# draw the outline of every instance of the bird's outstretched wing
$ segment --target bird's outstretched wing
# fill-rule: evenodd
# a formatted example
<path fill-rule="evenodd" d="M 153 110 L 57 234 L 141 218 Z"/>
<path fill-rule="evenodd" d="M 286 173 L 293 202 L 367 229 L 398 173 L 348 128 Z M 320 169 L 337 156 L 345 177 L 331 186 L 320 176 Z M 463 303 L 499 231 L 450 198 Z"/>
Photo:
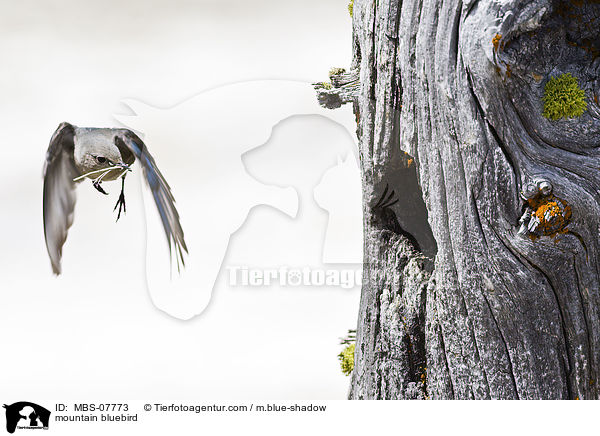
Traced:
<path fill-rule="evenodd" d="M 179 215 L 175 206 L 175 201 L 168 184 L 159 170 L 153 157 L 151 156 L 142 140 L 131 131 L 126 130 L 123 135 L 117 137 L 116 145 L 121 149 L 121 153 L 125 160 L 127 160 L 123 149 L 123 145 L 140 161 L 146 181 L 151 191 L 163 225 L 169 246 L 170 255 L 172 256 L 172 247 L 174 245 L 177 264 L 179 271 L 180 265 L 185 266 L 183 252 L 187 253 L 188 251 L 184 238 L 184 234 L 179 219 Z"/>
<path fill-rule="evenodd" d="M 76 199 L 74 178 L 80 175 L 74 163 L 74 126 L 68 123 L 62 122 L 52 136 L 47 152 L 44 170 L 43 204 L 44 236 L 53 271 L 58 276 L 61 272 L 61 264 L 62 248 L 67 237 L 68 230 L 73 221 L 74 209 Z"/>

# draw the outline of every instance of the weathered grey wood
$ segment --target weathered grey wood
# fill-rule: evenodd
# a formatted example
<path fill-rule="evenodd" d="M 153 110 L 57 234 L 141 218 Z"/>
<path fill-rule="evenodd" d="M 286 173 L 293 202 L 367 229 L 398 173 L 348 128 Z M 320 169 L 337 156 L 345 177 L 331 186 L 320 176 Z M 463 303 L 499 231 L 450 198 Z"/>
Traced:
<path fill-rule="evenodd" d="M 359 71 L 355 69 L 348 72 L 343 71 L 335 74 L 330 74 L 330 78 L 331 82 L 328 87 L 322 82 L 313 84 L 317 93 L 317 98 L 321 106 L 331 109 L 335 109 L 341 107 L 341 105 L 352 102 L 357 98 L 360 84 Z"/>
<path fill-rule="evenodd" d="M 354 71 L 360 71 L 360 87 L 353 101 L 358 120 L 365 219 L 365 267 L 350 398 L 477 398 L 565 398 L 598 399 L 600 343 L 598 234 L 600 230 L 600 111 L 596 98 L 600 92 L 600 2 L 453 0 L 355 0 L 353 12 Z M 570 71 L 586 91 L 588 110 L 578 119 L 550 121 L 541 116 L 543 89 L 549 77 Z M 573 212 L 557 231 L 534 229 L 527 216 L 520 221 L 526 201 L 519 195 L 530 183 L 546 180 L 554 196 Z M 392 190 L 400 201 L 386 208 L 380 200 L 387 187 L 386 197 Z"/>

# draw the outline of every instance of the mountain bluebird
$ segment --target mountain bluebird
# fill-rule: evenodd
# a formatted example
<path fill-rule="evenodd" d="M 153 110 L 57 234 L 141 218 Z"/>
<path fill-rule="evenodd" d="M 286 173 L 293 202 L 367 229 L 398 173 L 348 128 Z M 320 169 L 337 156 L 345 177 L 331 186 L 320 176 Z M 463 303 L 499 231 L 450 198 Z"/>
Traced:
<path fill-rule="evenodd" d="M 170 188 L 142 140 L 130 130 L 113 128 L 83 128 L 62 122 L 52 136 L 47 152 L 44 169 L 43 212 L 45 240 L 53 271 L 57 275 L 61 273 L 61 257 L 68 230 L 72 223 L 76 198 L 75 193 L 76 184 L 86 178 L 92 179 L 93 187 L 103 194 L 107 194 L 101 185 L 105 181 L 111 181 L 121 178 L 121 192 L 114 209 L 118 208 L 117 221 L 122 211 L 126 213 L 124 190 L 125 178 L 136 158 L 140 161 L 145 178 L 154 198 L 167 238 L 171 255 L 174 246 L 177 265 L 184 265 L 183 252 L 187 252 L 183 232 Z"/>

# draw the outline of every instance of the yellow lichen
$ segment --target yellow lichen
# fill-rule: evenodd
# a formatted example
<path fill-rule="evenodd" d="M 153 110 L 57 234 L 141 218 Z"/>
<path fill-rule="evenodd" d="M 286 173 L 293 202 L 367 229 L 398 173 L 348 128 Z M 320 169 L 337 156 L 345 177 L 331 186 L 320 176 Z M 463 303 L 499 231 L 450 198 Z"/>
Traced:
<path fill-rule="evenodd" d="M 350 375 L 354 368 L 354 363 L 355 343 L 351 343 L 339 353 L 338 358 L 339 359 L 342 372 L 346 375 Z"/>
<path fill-rule="evenodd" d="M 547 118 L 554 121 L 564 118 L 572 118 L 579 117 L 587 110 L 587 105 L 585 91 L 579 87 L 578 80 L 569 73 L 567 73 L 556 77 L 552 77 L 545 85 L 543 100 L 544 105 L 542 115 Z"/>
<path fill-rule="evenodd" d="M 339 75 L 344 73 L 347 71 L 343 68 L 337 67 L 332 67 L 329 72 L 329 74 L 328 74 L 330 78 L 333 76 Z"/>

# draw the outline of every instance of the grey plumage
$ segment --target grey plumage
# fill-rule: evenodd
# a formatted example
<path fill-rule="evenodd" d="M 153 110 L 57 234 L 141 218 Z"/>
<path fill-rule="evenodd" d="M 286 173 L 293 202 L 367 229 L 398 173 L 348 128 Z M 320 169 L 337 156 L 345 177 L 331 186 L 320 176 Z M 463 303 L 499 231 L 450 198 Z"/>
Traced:
<path fill-rule="evenodd" d="M 76 184 L 86 178 L 91 179 L 95 188 L 100 192 L 107 194 L 100 185 L 104 181 L 122 179 L 122 191 L 115 208 L 125 211 L 124 183 L 126 174 L 130 167 L 137 159 L 140 163 L 147 183 L 153 195 L 167 238 L 171 255 L 174 247 L 178 267 L 184 264 L 183 254 L 187 249 L 174 198 L 168 185 L 142 140 L 128 129 L 99 128 L 81 128 L 62 122 L 52 136 L 46 157 L 44 170 L 43 207 L 44 233 L 46 244 L 53 271 L 57 275 L 61 273 L 61 264 L 62 248 L 73 220 L 76 197 L 75 192 Z"/>

